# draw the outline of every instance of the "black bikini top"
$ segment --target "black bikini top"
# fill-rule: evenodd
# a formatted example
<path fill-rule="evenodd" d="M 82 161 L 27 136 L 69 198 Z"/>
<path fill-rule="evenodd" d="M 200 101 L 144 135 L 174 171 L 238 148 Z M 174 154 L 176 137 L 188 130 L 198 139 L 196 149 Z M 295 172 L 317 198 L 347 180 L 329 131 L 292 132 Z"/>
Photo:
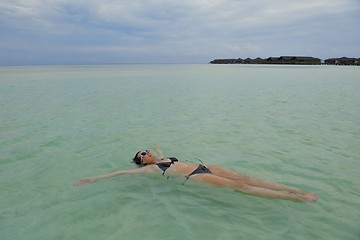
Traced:
<path fill-rule="evenodd" d="M 174 162 L 179 162 L 177 161 L 179 160 L 174 157 L 173 157 L 168 158 L 172 161 L 168 162 L 162 162 L 156 163 L 157 166 L 162 170 L 163 170 L 162 176 L 163 175 L 164 175 L 166 170 L 169 168 L 170 168 L 171 164 L 174 164 Z"/>

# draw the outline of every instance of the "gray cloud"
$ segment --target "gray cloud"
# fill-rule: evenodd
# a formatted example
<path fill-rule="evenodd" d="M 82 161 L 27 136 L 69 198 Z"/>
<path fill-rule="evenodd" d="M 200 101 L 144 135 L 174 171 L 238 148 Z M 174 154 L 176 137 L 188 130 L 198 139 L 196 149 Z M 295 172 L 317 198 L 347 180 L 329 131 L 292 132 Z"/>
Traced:
<path fill-rule="evenodd" d="M 9 63 L 5 58 L 0 60 L 0 64 L 26 64 L 31 60 L 24 62 L 22 54 L 34 55 L 39 62 L 59 63 L 56 61 L 85 63 L 108 62 L 126 62 L 130 59 L 136 62 L 160 62 L 164 61 L 179 62 L 205 62 L 217 57 L 247 57 L 296 54 L 317 56 L 323 58 L 342 53 L 341 55 L 360 54 L 359 38 L 360 6 L 358 0 L 305 0 L 301 1 L 283 0 L 262 0 L 252 1 L 234 0 L 222 1 L 200 0 L 167 1 L 163 0 L 142 1 L 82 0 L 55 0 L 51 1 L 39 0 L 17 0 L 11 1 L 0 0 L 0 54 L 13 60 Z M 61 51 L 61 58 L 55 58 Z"/>

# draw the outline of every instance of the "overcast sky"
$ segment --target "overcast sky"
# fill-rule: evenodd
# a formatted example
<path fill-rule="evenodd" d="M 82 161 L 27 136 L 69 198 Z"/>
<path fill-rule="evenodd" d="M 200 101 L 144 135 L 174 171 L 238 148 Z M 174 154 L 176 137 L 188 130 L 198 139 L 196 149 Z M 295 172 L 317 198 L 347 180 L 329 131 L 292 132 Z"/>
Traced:
<path fill-rule="evenodd" d="M 238 58 L 279 56 L 283 55 L 312 56 L 324 59 L 331 57 L 360 57 L 360 0 L 183 0 L 0 0 L 0 65 L 65 64 L 139 63 L 206 63 L 216 58 Z"/>

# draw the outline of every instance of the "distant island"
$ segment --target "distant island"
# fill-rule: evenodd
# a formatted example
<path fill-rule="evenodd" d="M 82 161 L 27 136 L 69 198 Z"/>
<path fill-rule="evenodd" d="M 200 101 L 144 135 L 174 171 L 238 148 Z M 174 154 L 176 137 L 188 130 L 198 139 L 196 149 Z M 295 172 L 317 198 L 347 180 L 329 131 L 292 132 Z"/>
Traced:
<path fill-rule="evenodd" d="M 212 64 L 282 64 L 303 65 L 320 65 L 324 64 L 329 65 L 353 65 L 360 66 L 360 58 L 350 58 L 346 57 L 336 58 L 330 58 L 323 61 L 321 59 L 313 57 L 297 56 L 282 56 L 278 57 L 271 57 L 263 59 L 259 57 L 254 59 L 248 58 L 244 59 L 240 58 L 236 59 L 215 59 L 210 62 Z"/>

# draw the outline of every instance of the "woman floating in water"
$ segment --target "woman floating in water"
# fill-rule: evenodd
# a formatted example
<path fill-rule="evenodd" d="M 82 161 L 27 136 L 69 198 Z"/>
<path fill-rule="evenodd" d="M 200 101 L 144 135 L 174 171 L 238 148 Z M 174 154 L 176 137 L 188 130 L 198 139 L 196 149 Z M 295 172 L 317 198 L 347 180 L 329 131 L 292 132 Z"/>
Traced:
<path fill-rule="evenodd" d="M 163 156 L 163 152 L 156 145 L 155 147 L 156 155 L 149 150 L 145 150 L 137 152 L 133 160 L 133 161 L 139 168 L 128 170 L 123 170 L 107 174 L 89 177 L 80 180 L 74 185 L 79 186 L 92 183 L 98 180 L 126 174 L 160 174 L 164 176 L 179 176 L 184 177 L 186 181 L 189 179 L 210 184 L 217 186 L 230 188 L 242 193 L 260 197 L 289 200 L 299 202 L 314 202 L 319 199 L 315 193 L 307 192 L 291 187 L 243 175 L 221 167 L 210 165 L 206 165 L 201 164 L 197 165 L 188 163 L 179 162 L 176 158 L 172 157 L 168 158 Z"/>

